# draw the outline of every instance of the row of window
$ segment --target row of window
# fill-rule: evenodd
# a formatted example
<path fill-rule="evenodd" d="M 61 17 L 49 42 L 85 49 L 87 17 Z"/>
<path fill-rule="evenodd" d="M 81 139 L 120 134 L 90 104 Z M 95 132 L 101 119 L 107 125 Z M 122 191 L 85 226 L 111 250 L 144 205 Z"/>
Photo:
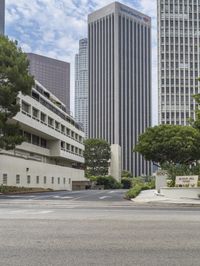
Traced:
<path fill-rule="evenodd" d="M 186 0 L 168 0 L 168 2 L 165 0 L 160 0 L 161 4 L 169 5 L 170 4 L 174 4 L 178 5 L 179 4 L 183 4 L 188 5 L 186 4 L 193 5 L 191 4 L 197 5 L 197 1 L 199 0 L 188 0 L 190 1 Z"/>
<path fill-rule="evenodd" d="M 69 152 L 77 154 L 75 155 L 79 155 L 81 156 L 83 155 L 83 151 L 80 149 L 74 146 L 69 144 L 62 141 L 61 142 L 61 150 L 63 150 Z"/>
<path fill-rule="evenodd" d="M 24 101 L 22 101 L 22 112 L 43 124 L 47 125 L 53 129 L 54 129 L 59 132 L 81 143 L 83 143 L 83 139 L 82 136 L 79 135 L 73 131 L 63 125 L 44 113 L 40 111 L 34 107 L 33 106 L 31 110 L 31 105 L 30 105 Z"/>
<path fill-rule="evenodd" d="M 183 14 L 188 15 L 189 13 L 189 19 L 193 19 L 191 18 L 197 19 L 198 17 L 197 10 L 190 7 L 184 6 L 187 8 L 183 9 L 179 9 L 178 7 L 180 6 L 177 5 L 173 6 L 172 4 L 169 9 L 166 5 L 165 8 L 165 10 L 163 5 L 161 5 L 161 13 L 164 13 L 169 14 L 167 13 L 174 14 Z"/>
<path fill-rule="evenodd" d="M 170 117 L 172 118 L 176 118 L 174 117 L 178 118 L 180 117 L 182 118 L 186 118 L 184 117 L 188 118 L 190 117 L 189 112 L 168 112 L 164 113 L 163 111 L 162 116 L 163 120 L 165 118 L 169 119 Z M 193 113 L 192 114 L 193 116 Z"/>
<path fill-rule="evenodd" d="M 183 37 L 183 35 L 189 36 L 188 35 L 191 37 L 195 36 L 199 36 L 198 31 L 193 29 L 184 29 L 186 30 L 177 29 L 161 28 L 162 34 L 161 32 L 161 36 L 165 36 L 165 33 L 168 37 L 169 39 L 169 35 L 171 36 L 175 35 L 176 37 L 174 38 L 177 38 L 179 36 Z"/>
<path fill-rule="evenodd" d="M 184 120 L 180 120 L 182 121 L 178 120 L 174 121 L 176 120 L 168 120 L 164 121 L 166 120 L 163 121 L 162 119 L 161 124 L 165 124 L 180 125 L 188 125 L 189 123 L 189 121 L 185 120 L 187 121 Z"/>
<path fill-rule="evenodd" d="M 191 61 L 192 59 L 193 61 L 193 59 L 197 61 L 199 58 L 200 60 L 200 55 L 196 54 L 192 54 L 182 53 L 184 52 L 180 53 L 175 53 L 172 51 L 170 52 L 166 52 L 161 54 L 161 60 L 168 59 L 168 61 L 170 57 L 170 60 L 174 60 L 174 59 L 178 61 L 179 60 L 183 61 L 184 60 L 185 62 L 186 63 L 189 63 L 189 57 Z M 183 62 L 180 63 L 185 63 Z"/>
<path fill-rule="evenodd" d="M 190 95 L 197 94 L 198 94 L 199 91 L 198 88 L 194 88 L 196 89 L 185 87 L 186 88 L 182 87 L 175 87 L 177 88 L 171 87 L 161 87 L 161 92 L 167 94 L 171 93 L 172 94 L 180 94 L 180 93 L 184 94 L 184 95 L 189 93 L 190 91 Z"/>
<path fill-rule="evenodd" d="M 162 60 L 161 65 L 161 69 L 165 69 L 165 68 L 169 70 L 170 68 L 174 70 L 182 67 L 183 68 L 188 68 L 192 71 L 196 71 L 198 68 L 198 63 L 196 62 L 189 62 L 191 63 L 181 62 L 180 63 L 177 61 L 172 61 L 168 59 L 169 60 L 164 59 L 166 60 Z"/>
<path fill-rule="evenodd" d="M 177 53 L 183 53 L 185 55 L 193 57 L 194 53 L 196 55 L 198 54 L 197 47 L 198 46 L 193 47 L 195 46 L 189 46 L 191 47 L 187 46 L 186 44 L 186 46 L 180 45 L 161 45 L 161 52 L 170 52 L 170 51 L 175 53 L 177 55 L 178 55 Z M 188 48 L 189 47 L 190 48 L 190 53 L 188 53 Z"/>
<path fill-rule="evenodd" d="M 192 85 L 196 85 L 196 86 L 198 85 L 198 81 L 196 80 L 192 80 L 191 78 L 190 83 L 188 79 L 175 79 L 177 80 L 166 78 L 167 79 L 162 78 L 161 80 L 161 84 L 163 85 L 165 84 L 170 85 L 168 84 L 177 85 L 181 84 L 179 85 L 185 85 L 183 84 L 190 85 L 188 84 Z"/>
<path fill-rule="evenodd" d="M 164 43 L 166 42 L 168 44 L 173 44 L 175 42 L 176 45 L 179 41 L 179 39 L 181 44 L 185 43 L 183 44 L 188 45 L 186 44 L 190 45 L 193 45 L 193 41 L 195 46 L 197 45 L 197 40 L 196 36 L 190 37 L 184 36 L 186 37 L 178 37 L 180 36 L 176 37 L 173 36 L 169 37 L 164 35 L 164 37 L 161 37 L 161 42 Z M 196 40 L 196 44 L 195 42 Z"/>
<path fill-rule="evenodd" d="M 182 105 L 184 104 L 189 105 L 190 101 L 187 99 L 186 98 L 184 103 L 184 97 L 183 99 L 175 98 L 177 99 L 171 98 L 170 101 L 166 99 L 162 99 L 162 100 L 161 104 L 164 105 Z M 181 104 L 180 102 L 181 100 Z"/>
<path fill-rule="evenodd" d="M 192 28 L 197 28 L 198 25 L 200 28 L 200 21 L 198 24 L 197 21 L 180 20 L 174 19 L 176 20 L 172 19 L 167 19 L 165 20 L 161 20 L 161 22 L 160 22 L 162 29 L 163 27 L 167 28 L 169 27 L 173 27 L 177 28 L 180 27 L 180 29 L 191 27 Z"/>
<path fill-rule="evenodd" d="M 21 131 L 21 134 L 24 138 L 25 136 L 26 142 L 27 142 L 37 146 L 39 146 L 43 148 L 49 148 L 48 146 L 48 142 L 47 140 L 36 135 L 25 131 Z M 67 152 L 74 153 L 74 154 L 82 156 L 83 155 L 83 151 L 80 149 L 74 146 L 69 144 L 62 141 L 61 142 L 61 148 L 62 150 L 66 150 Z"/>
<path fill-rule="evenodd" d="M 180 103 L 174 104 L 176 103 L 171 103 L 169 104 L 168 102 L 168 105 L 164 104 L 162 104 L 162 109 L 165 109 L 165 106 L 169 108 L 167 109 L 173 110 L 177 109 L 175 110 L 183 109 L 183 107 L 188 110 L 195 110 L 196 108 L 195 104 L 189 104 L 191 105 L 187 104 L 185 104 L 178 102 Z"/>
<path fill-rule="evenodd" d="M 42 177 L 38 176 L 34 177 L 29 175 L 27 175 L 26 179 L 26 183 L 29 184 L 33 183 L 33 184 L 37 183 L 35 184 L 56 184 L 60 185 L 61 184 L 65 185 L 68 181 L 68 184 L 71 184 L 71 178 L 68 179 L 64 177 L 63 178 L 59 177 L 52 177 L 48 178 L 45 176 Z M 5 185 L 9 184 L 8 183 L 8 176 L 7 174 L 3 174 L 2 184 Z M 17 174 L 16 177 L 16 185 L 22 184 L 21 183 L 21 178 L 19 174 Z"/>
<path fill-rule="evenodd" d="M 178 39 L 178 42 L 179 40 L 181 44 L 183 42 L 180 40 L 184 40 L 186 36 L 189 40 L 193 39 L 195 45 L 197 45 L 197 43 L 199 39 L 199 34 L 197 30 L 193 31 L 193 30 L 188 31 L 186 34 L 182 32 L 179 31 L 181 30 L 172 31 L 174 30 L 169 29 L 163 30 L 165 29 L 161 29 L 161 33 L 160 31 L 161 38 L 165 38 L 163 37 L 170 38 L 174 38 L 174 40 Z M 192 45 L 192 44 L 191 40 L 190 43 L 188 44 Z"/>
<path fill-rule="evenodd" d="M 190 75 L 190 77 L 194 75 L 197 77 L 198 77 L 198 71 L 190 71 L 187 69 L 182 69 L 184 70 L 178 69 L 180 70 L 161 70 L 161 74 L 164 75 L 164 74 L 166 75 L 170 75 L 171 73 L 171 76 L 175 76 L 174 75 L 178 76 L 180 75 L 182 77 Z"/>
<path fill-rule="evenodd" d="M 30 132 L 22 131 L 21 129 L 21 134 L 24 138 L 25 136 L 26 142 L 33 144 L 34 145 L 35 145 L 39 146 L 43 148 L 48 148 L 47 145 L 47 140 L 38 136 L 34 134 L 28 133 Z"/>
<path fill-rule="evenodd" d="M 56 102 L 52 99 L 51 98 L 49 93 L 45 91 L 39 86 L 36 84 L 35 88 L 36 90 L 37 92 L 36 92 L 33 89 L 32 92 L 32 98 L 33 98 L 39 102 L 44 106 L 56 114 L 60 117 L 76 127 L 77 129 L 81 130 L 81 126 L 68 116 L 63 113 L 56 108 L 51 104 L 42 98 L 41 95 L 44 96 L 49 100 L 55 105 L 59 108 L 66 113 L 66 109 L 60 102 Z M 41 93 L 39 94 L 37 93 L 38 92 Z M 70 111 L 69 112 L 70 114 Z"/>

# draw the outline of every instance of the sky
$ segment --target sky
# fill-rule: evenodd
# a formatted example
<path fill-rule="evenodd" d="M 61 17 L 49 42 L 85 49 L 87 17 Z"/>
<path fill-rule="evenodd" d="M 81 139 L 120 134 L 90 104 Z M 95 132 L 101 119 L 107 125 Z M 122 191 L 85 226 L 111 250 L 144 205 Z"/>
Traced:
<path fill-rule="evenodd" d="M 19 44 L 22 48 L 24 52 L 31 52 L 58 59 L 69 62 L 71 65 L 71 108 L 73 113 L 74 107 L 74 67 L 75 55 L 78 51 L 79 39 L 87 37 L 87 15 L 92 12 L 114 1 L 112 0 L 42 0 L 33 0 L 29 1 L 25 0 L 6 0 L 6 33 L 10 38 L 18 40 Z M 151 17 L 152 19 L 152 82 L 153 124 L 157 124 L 157 41 L 156 0 L 121 0 L 120 2 L 129 6 Z"/>

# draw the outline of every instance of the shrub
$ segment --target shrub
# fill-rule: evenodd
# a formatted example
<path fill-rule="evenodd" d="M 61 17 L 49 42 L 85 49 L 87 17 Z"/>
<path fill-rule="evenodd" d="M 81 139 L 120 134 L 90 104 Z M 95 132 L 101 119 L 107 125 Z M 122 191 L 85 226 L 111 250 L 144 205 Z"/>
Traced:
<path fill-rule="evenodd" d="M 133 176 L 131 172 L 124 170 L 122 172 L 122 178 L 133 178 Z"/>
<path fill-rule="evenodd" d="M 123 189 L 130 189 L 132 186 L 132 178 L 122 178 L 121 182 Z"/>
<path fill-rule="evenodd" d="M 95 184 L 99 185 L 103 185 L 104 187 L 104 189 L 120 189 L 122 187 L 120 183 L 111 176 L 98 176 L 97 178 L 96 176 L 96 181 L 97 183 Z"/>
<path fill-rule="evenodd" d="M 24 193 L 29 192 L 37 192 L 48 191 L 52 191 L 54 190 L 47 188 L 49 189 L 39 188 L 34 188 L 20 187 L 10 186 L 0 185 L 0 193 L 21 193 L 26 192 Z"/>
<path fill-rule="evenodd" d="M 142 189 L 142 186 L 138 185 L 135 186 L 128 191 L 125 196 L 126 196 L 127 199 L 131 199 L 134 198 L 139 195 Z"/>
<path fill-rule="evenodd" d="M 155 187 L 155 180 L 151 180 L 150 182 L 142 183 L 136 183 L 133 188 L 132 188 L 127 192 L 125 196 L 127 199 L 131 199 L 134 198 L 139 195 L 142 190 L 147 190 L 156 188 Z"/>

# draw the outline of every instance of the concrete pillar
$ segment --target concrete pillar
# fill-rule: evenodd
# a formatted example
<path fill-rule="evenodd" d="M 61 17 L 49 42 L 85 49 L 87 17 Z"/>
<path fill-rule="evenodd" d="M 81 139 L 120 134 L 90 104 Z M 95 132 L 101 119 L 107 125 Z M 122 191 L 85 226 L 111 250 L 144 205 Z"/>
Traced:
<path fill-rule="evenodd" d="M 110 165 L 109 174 L 113 177 L 118 181 L 122 180 L 121 179 L 122 166 L 120 165 L 122 165 L 121 158 L 121 147 L 117 144 L 112 144 L 111 147 L 111 160 Z"/>

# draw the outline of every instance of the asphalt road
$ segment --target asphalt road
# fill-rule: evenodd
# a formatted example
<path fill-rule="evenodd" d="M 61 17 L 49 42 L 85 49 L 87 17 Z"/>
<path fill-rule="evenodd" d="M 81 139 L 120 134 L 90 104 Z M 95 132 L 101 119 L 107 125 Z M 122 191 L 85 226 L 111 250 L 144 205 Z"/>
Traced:
<path fill-rule="evenodd" d="M 38 193 L 21 194 L 15 195 L 0 195 L 0 200 L 6 199 L 11 200 L 30 200 L 40 200 L 38 201 L 45 200 L 73 200 L 88 201 L 92 202 L 93 201 L 111 201 L 113 202 L 124 201 L 124 194 L 127 190 L 87 190 L 85 191 L 71 191 L 73 192 L 67 191 L 50 192 Z"/>
<path fill-rule="evenodd" d="M 112 265 L 123 266 L 134 265 L 141 266 L 150 265 L 154 266 L 161 265 L 170 266 L 176 265 L 180 266 L 200 265 L 200 208 L 190 206 L 137 204 L 123 199 L 123 191 L 85 191 L 83 192 L 63 192 L 9 196 L 0 196 L 0 265 L 11 266 L 37 266 L 41 265 L 56 266 L 65 265 L 69 266 Z"/>

